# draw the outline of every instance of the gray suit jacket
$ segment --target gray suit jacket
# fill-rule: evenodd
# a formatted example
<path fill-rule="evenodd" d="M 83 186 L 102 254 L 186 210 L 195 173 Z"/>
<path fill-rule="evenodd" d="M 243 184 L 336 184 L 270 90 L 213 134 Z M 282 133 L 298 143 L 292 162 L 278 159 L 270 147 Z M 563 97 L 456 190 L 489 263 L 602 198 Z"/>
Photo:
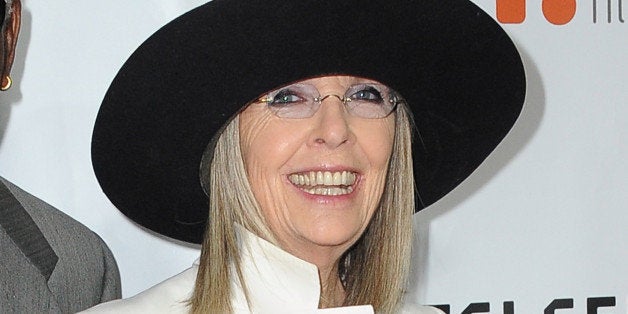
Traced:
<path fill-rule="evenodd" d="M 112 254 L 100 237 L 83 225 L 46 203 L 34 197 L 0 177 L 0 313 L 73 313 L 87 308 L 99 303 L 121 297 L 119 272 Z"/>

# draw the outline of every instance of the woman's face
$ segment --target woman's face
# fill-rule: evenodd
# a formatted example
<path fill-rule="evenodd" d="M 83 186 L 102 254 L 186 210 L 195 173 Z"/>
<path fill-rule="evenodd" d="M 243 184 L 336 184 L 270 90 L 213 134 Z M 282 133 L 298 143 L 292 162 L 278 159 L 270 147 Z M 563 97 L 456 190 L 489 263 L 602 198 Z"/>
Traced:
<path fill-rule="evenodd" d="M 360 118 L 349 114 L 343 103 L 334 96 L 325 99 L 313 116 L 306 118 L 282 118 L 273 113 L 267 103 L 261 102 L 251 104 L 240 115 L 240 143 L 249 182 L 270 228 L 284 249 L 302 258 L 322 249 L 341 254 L 357 240 L 366 228 L 378 204 L 384 188 L 389 158 L 392 150 L 394 134 L 394 113 L 383 118 L 373 119 Z M 349 87 L 358 84 L 375 82 L 350 76 L 330 76 L 301 81 L 315 87 L 323 95 L 344 95 Z"/>

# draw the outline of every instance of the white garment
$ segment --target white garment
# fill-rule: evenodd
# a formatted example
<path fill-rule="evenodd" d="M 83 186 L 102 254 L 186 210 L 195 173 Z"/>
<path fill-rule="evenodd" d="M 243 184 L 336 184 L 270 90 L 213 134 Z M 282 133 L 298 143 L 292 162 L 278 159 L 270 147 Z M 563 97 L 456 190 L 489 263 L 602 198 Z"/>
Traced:
<path fill-rule="evenodd" d="M 317 267 L 290 254 L 238 226 L 241 253 L 242 271 L 249 291 L 249 295 L 253 308 L 249 309 L 243 291 L 236 278 L 231 283 L 232 293 L 232 305 L 235 313 L 317 313 L 321 314 L 344 313 L 373 313 L 373 309 L 370 305 L 345 307 L 328 309 L 318 309 L 320 285 Z M 186 313 L 189 309 L 187 301 L 192 295 L 198 267 L 196 262 L 192 267 L 177 275 L 131 298 L 103 303 L 84 312 L 90 313 Z M 435 308 L 405 304 L 402 313 L 433 314 L 443 313 Z"/>

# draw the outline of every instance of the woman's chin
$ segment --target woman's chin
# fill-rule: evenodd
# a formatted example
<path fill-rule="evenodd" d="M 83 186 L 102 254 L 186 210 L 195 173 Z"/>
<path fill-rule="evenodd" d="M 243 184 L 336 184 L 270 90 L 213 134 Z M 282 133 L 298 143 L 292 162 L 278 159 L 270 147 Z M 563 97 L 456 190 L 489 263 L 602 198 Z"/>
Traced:
<path fill-rule="evenodd" d="M 334 247 L 351 245 L 360 236 L 358 233 L 359 229 L 351 226 L 347 226 L 346 222 L 344 223 L 339 222 L 335 223 L 328 223 L 321 228 L 308 231 L 306 237 L 307 241 L 323 247 Z"/>

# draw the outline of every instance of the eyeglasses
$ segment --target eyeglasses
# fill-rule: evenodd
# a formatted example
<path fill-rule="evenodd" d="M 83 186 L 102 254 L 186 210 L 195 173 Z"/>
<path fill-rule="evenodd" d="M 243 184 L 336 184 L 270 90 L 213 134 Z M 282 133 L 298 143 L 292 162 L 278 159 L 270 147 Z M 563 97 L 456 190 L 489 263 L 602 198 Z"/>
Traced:
<path fill-rule="evenodd" d="M 321 96 L 316 87 L 310 84 L 300 83 L 296 83 L 276 90 L 269 93 L 256 101 L 266 103 L 269 109 L 278 117 L 292 119 L 300 119 L 312 117 L 317 111 L 324 100 L 332 96 L 340 100 L 345 106 L 349 114 L 356 117 L 372 119 L 384 118 L 394 111 L 399 101 L 395 93 L 385 86 L 380 84 L 372 83 L 357 84 L 349 87 L 343 96 L 332 94 Z"/>

